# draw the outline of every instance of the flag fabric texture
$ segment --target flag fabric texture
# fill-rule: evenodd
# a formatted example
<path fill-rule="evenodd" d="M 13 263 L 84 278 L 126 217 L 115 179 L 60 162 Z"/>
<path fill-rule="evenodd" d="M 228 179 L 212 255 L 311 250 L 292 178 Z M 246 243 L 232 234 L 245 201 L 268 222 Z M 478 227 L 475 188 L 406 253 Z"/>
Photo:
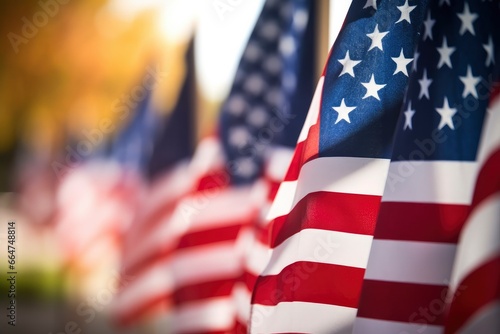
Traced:
<path fill-rule="evenodd" d="M 184 227 L 172 256 L 169 268 L 172 278 L 172 332 L 177 333 L 246 333 L 250 301 L 249 292 L 241 281 L 244 269 L 242 265 L 247 245 L 247 237 L 260 217 L 261 211 L 267 200 L 268 186 L 265 177 L 270 161 L 295 142 L 305 117 L 305 108 L 312 95 L 314 63 L 311 56 L 313 50 L 312 23 L 308 20 L 313 7 L 313 1 L 281 1 L 269 0 L 265 3 L 244 51 L 228 98 L 222 106 L 217 140 L 223 159 L 221 173 L 204 176 L 205 186 L 200 184 L 197 191 L 180 201 L 169 224 Z M 238 286 L 243 287 L 246 298 L 239 299 Z"/>
<path fill-rule="evenodd" d="M 443 333 L 446 316 L 446 304 L 456 296 L 457 300 L 478 290 L 467 291 L 466 285 L 452 284 L 454 296 L 447 296 L 458 241 L 461 233 L 464 239 L 470 238 L 468 228 L 463 226 L 469 213 L 478 171 L 478 148 L 491 90 L 498 78 L 499 8 L 497 2 L 456 1 L 433 1 L 429 6 L 414 61 L 414 65 L 402 111 L 397 126 L 397 132 L 386 184 L 364 280 L 354 333 Z M 460 311 L 460 306 L 452 306 L 448 332 L 456 332 L 471 314 L 466 313 L 480 304 L 468 304 L 469 311 Z M 467 251 L 471 257 L 489 247 L 484 244 Z M 493 285 L 483 289 L 493 294 Z M 490 278 L 494 281 L 495 270 Z M 478 294 L 475 298 L 483 298 Z"/>
<path fill-rule="evenodd" d="M 445 322 L 445 333 L 500 333 L 500 182 L 500 92 L 498 84 L 486 119 L 477 162 L 481 165 L 476 184 L 475 191 L 470 213 L 461 231 L 449 286 L 447 299 L 448 313 Z"/>
<path fill-rule="evenodd" d="M 407 1 L 353 1 L 340 34 L 332 49 L 309 110 L 307 121 L 296 148 L 293 160 L 267 217 L 271 224 L 268 242 L 270 253 L 263 252 L 261 263 L 255 263 L 255 269 L 260 271 L 252 297 L 250 328 L 251 333 L 297 332 L 304 333 L 349 333 L 352 329 L 381 198 L 389 166 L 393 135 L 407 82 L 418 34 L 426 6 L 426 1 L 416 1 L 410 5 Z"/>

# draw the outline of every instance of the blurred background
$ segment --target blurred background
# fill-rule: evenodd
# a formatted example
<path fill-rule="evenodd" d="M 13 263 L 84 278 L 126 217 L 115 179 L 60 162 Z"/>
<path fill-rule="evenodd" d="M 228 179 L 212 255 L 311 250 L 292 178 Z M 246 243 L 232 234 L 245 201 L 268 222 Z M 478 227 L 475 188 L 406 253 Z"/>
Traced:
<path fill-rule="evenodd" d="M 218 112 L 228 95 L 250 35 L 264 4 L 263 0 L 252 1 L 174 0 L 37 0 L 0 2 L 0 144 L 0 233 L 2 282 L 8 271 L 7 222 L 16 222 L 15 254 L 17 318 L 15 328 L 7 324 L 3 312 L 0 327 L 2 333 L 81 333 L 168 333 L 168 320 L 161 317 L 146 317 L 132 326 L 118 328 L 113 323 L 111 307 L 114 296 L 128 278 L 120 276 L 125 236 L 136 216 L 138 202 L 151 190 L 138 171 L 153 179 L 169 166 L 191 156 L 202 139 L 217 134 Z M 350 1 L 318 0 L 315 4 L 314 28 L 316 33 L 314 68 L 315 81 L 319 78 L 328 50 L 341 26 Z M 8 306 L 8 286 L 2 283 L 0 297 L 1 311 Z M 174 117 L 174 112 L 181 103 L 185 111 Z M 157 145 L 165 142 L 169 135 L 171 145 Z M 160 157 L 158 161 L 150 160 L 151 155 Z M 113 163 L 102 164 L 103 159 Z M 155 154 L 161 148 L 163 154 Z"/>

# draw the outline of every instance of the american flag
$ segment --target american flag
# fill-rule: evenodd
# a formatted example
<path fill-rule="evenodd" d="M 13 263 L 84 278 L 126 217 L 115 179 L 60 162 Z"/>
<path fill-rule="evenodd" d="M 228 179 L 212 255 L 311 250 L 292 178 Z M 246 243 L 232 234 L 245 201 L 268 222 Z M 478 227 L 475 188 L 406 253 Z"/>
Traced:
<path fill-rule="evenodd" d="M 137 102 L 136 109 L 130 112 L 132 117 L 126 120 L 114 138 L 108 142 L 106 138 L 77 164 L 67 168 L 68 172 L 63 175 L 57 189 L 56 196 L 55 233 L 63 248 L 66 261 L 75 263 L 88 269 L 95 267 L 104 254 L 111 255 L 119 252 L 122 234 L 133 219 L 144 184 L 142 174 L 149 158 L 158 117 L 151 106 L 151 92 L 148 91 L 144 98 Z M 88 138 L 81 138 L 68 145 L 75 152 L 85 144 L 92 147 Z"/>
<path fill-rule="evenodd" d="M 413 70 L 397 127 L 397 132 L 388 175 L 365 276 L 354 333 L 442 333 L 445 319 L 448 287 L 459 236 L 470 208 L 478 167 L 477 159 L 478 145 L 493 83 L 498 80 L 498 47 L 500 38 L 498 1 L 434 1 L 429 5 L 413 65 Z M 457 286 L 454 282 L 455 295 L 466 294 L 466 286 Z M 455 318 L 458 323 L 466 319 Z"/>
<path fill-rule="evenodd" d="M 481 166 L 477 180 L 470 214 L 460 233 L 455 260 L 449 286 L 447 301 L 451 303 L 445 323 L 445 333 L 500 333 L 500 237 L 500 226 L 499 222 L 500 212 L 500 96 L 500 91 L 497 86 L 489 113 L 486 118 L 478 156 L 478 161 Z"/>
<path fill-rule="evenodd" d="M 193 42 L 186 49 L 186 74 L 177 101 L 169 114 L 161 119 L 157 117 L 156 128 L 153 134 L 157 134 L 148 147 L 151 154 L 142 166 L 145 181 L 144 192 L 138 200 L 139 206 L 134 220 L 125 234 L 122 250 L 121 273 L 123 283 L 113 305 L 113 316 L 115 321 L 122 326 L 133 326 L 148 318 L 161 318 L 166 314 L 171 288 L 166 262 L 175 242 L 176 233 L 168 223 L 179 200 L 195 189 L 197 176 L 205 172 L 205 167 L 188 161 L 191 156 L 194 138 L 193 133 L 194 102 L 193 95 L 194 81 L 193 56 Z M 202 157 L 209 166 L 210 157 L 206 154 Z"/>
<path fill-rule="evenodd" d="M 285 180 L 281 185 L 268 215 L 271 225 L 269 240 L 270 255 L 255 266 L 264 268 L 257 280 L 252 299 L 250 331 L 255 333 L 286 332 L 331 333 L 350 332 L 354 321 L 379 206 L 388 170 L 393 136 L 414 54 L 414 48 L 426 6 L 426 1 L 364 1 L 353 1 L 342 30 L 332 49 L 309 110 L 308 117 Z"/>
<path fill-rule="evenodd" d="M 245 332 L 248 318 L 250 302 L 248 287 L 240 281 L 244 270 L 242 264 L 247 245 L 247 236 L 251 233 L 267 200 L 268 186 L 264 175 L 280 167 L 265 167 L 275 157 L 286 155 L 284 148 L 277 148 L 277 145 L 294 145 L 305 116 L 305 107 L 312 95 L 314 63 L 309 57 L 313 49 L 312 24 L 309 20 L 312 1 L 282 1 L 268 0 L 264 5 L 241 59 L 230 94 L 221 111 L 219 130 L 226 168 L 225 173 L 228 183 L 223 183 L 221 187 L 202 189 L 182 200 L 176 211 L 175 218 L 180 219 L 186 228 L 179 241 L 170 266 L 175 288 L 173 294 L 172 331 L 178 333 L 212 333 Z M 288 160 L 282 160 L 277 162 L 286 164 Z M 181 216 L 182 211 L 187 214 L 187 218 Z"/>

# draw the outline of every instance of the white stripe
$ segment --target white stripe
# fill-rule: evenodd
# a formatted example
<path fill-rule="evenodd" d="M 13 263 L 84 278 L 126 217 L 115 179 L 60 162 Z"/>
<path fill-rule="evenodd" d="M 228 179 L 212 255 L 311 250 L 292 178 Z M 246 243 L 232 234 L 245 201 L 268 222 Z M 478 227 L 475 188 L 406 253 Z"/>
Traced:
<path fill-rule="evenodd" d="M 383 193 L 387 172 L 390 162 L 388 159 L 361 158 L 345 157 L 324 157 L 312 160 L 303 165 L 301 169 L 298 181 L 290 181 L 282 183 L 268 215 L 269 220 L 288 214 L 295 205 L 308 194 L 320 191 L 381 196 Z"/>
<path fill-rule="evenodd" d="M 306 140 L 309 132 L 310 127 L 317 123 L 320 108 L 322 93 L 324 82 L 324 76 L 321 76 L 319 80 L 308 111 L 305 122 L 298 139 L 298 143 Z"/>
<path fill-rule="evenodd" d="M 297 185 L 297 181 L 283 181 L 280 185 L 275 198 L 268 212 L 267 216 L 265 220 L 270 221 L 275 218 L 281 216 L 285 215 L 290 212 L 293 206 L 293 200 L 296 190 Z"/>
<path fill-rule="evenodd" d="M 170 220 L 172 212 L 166 212 L 164 216 L 158 224 L 151 230 L 142 231 L 140 225 L 136 226 L 138 231 L 128 233 L 124 246 L 125 253 L 123 259 L 123 266 L 126 270 L 134 266 L 139 265 L 148 258 L 162 252 L 166 252 L 174 248 L 180 235 L 185 232 L 187 226 L 178 224 L 173 224 Z"/>
<path fill-rule="evenodd" d="M 268 220 L 274 219 L 274 218 L 287 213 L 291 210 L 293 203 L 293 197 L 297 188 L 296 182 L 290 182 L 282 182 L 279 189 L 275 200 L 274 201 L 268 214 Z M 307 138 L 309 133 L 310 127 L 317 123 L 320 108 L 323 85 L 324 85 L 324 77 L 322 76 L 319 80 L 305 121 L 298 139 L 298 143 L 305 141 Z"/>
<path fill-rule="evenodd" d="M 256 215 L 259 205 L 258 197 L 260 197 L 260 202 L 264 202 L 264 196 L 257 194 L 254 187 L 243 187 L 236 189 L 211 191 L 186 198 L 179 203 L 174 212 L 167 212 L 155 228 L 148 230 L 146 235 L 143 230 L 139 235 L 131 234 L 125 245 L 128 252 L 124 258 L 125 268 L 136 265 L 148 257 L 163 251 L 173 248 L 181 236 L 187 233 L 232 225 L 251 216 Z M 240 205 L 246 203 L 249 205 Z"/>
<path fill-rule="evenodd" d="M 190 172 L 194 175 L 199 177 L 205 175 L 209 172 L 217 169 L 223 167 L 225 162 L 224 153 L 222 146 L 218 138 L 212 137 L 207 137 L 200 141 L 198 144 L 194 155 L 189 166 Z"/>
<path fill-rule="evenodd" d="M 386 188 L 384 192 L 383 201 L 388 202 L 408 202 L 427 203 L 460 204 L 468 205 L 471 201 L 477 173 L 477 162 L 439 161 L 393 161 L 390 165 Z"/>
<path fill-rule="evenodd" d="M 233 300 L 235 305 L 236 311 L 236 315 L 239 322 L 246 324 L 250 316 L 251 298 L 251 292 L 247 288 L 245 284 L 240 282 L 237 282 L 234 287 L 232 292 Z"/>
<path fill-rule="evenodd" d="M 365 279 L 369 279 L 385 281 L 443 285 L 447 283 L 450 277 L 454 257 L 457 245 L 444 243 L 384 240 L 374 239 L 368 265 L 365 275 Z"/>
<path fill-rule="evenodd" d="M 246 260 L 245 265 L 247 271 L 257 276 L 261 274 L 264 270 L 268 263 L 271 256 L 271 249 L 257 240 L 255 239 L 253 242 L 252 246 L 245 259 Z"/>
<path fill-rule="evenodd" d="M 189 226 L 189 231 L 202 230 L 210 228 L 225 226 L 249 217 L 258 209 L 265 200 L 265 198 L 255 196 L 251 186 L 246 186 L 237 188 L 225 189 L 206 190 L 189 197 L 181 202 L 176 209 L 172 218 L 177 224 Z"/>
<path fill-rule="evenodd" d="M 313 333 L 317 334 L 328 333 L 344 334 L 351 333 L 352 327 L 357 309 L 333 305 L 298 302 L 283 302 L 275 306 L 253 305 L 252 310 L 250 324 L 250 333 L 281 333 L 285 332 L 302 333 Z"/>
<path fill-rule="evenodd" d="M 271 151 L 268 160 L 266 171 L 266 175 L 272 180 L 276 182 L 281 182 L 283 179 L 292 160 L 293 156 L 293 151 L 291 148 L 283 147 L 274 147 Z"/>
<path fill-rule="evenodd" d="M 231 241 L 199 246 L 177 251 L 171 262 L 170 269 L 175 277 L 177 286 L 194 284 L 211 280 L 235 277 L 241 272 L 241 260 L 239 256 L 235 255 L 235 242 Z"/>
<path fill-rule="evenodd" d="M 460 334 L 496 334 L 500 333 L 500 302 L 496 301 L 486 306 L 480 310 L 466 323 L 462 329 L 457 332 Z"/>
<path fill-rule="evenodd" d="M 188 304 L 175 310 L 172 317 L 172 333 L 185 332 L 201 332 L 221 330 L 229 330 L 232 328 L 234 319 L 234 306 L 230 297 L 224 298 L 216 298 Z"/>
<path fill-rule="evenodd" d="M 174 166 L 169 172 L 156 178 L 152 183 L 146 194 L 147 198 L 141 202 L 140 214 L 142 219 L 147 219 L 158 210 L 167 205 L 172 205 L 190 191 L 195 186 L 195 182 L 198 176 L 192 174 L 188 169 L 189 164 L 188 161 L 181 161 Z"/>
<path fill-rule="evenodd" d="M 338 265 L 361 268 L 365 268 L 367 263 L 373 237 L 368 235 L 354 234 L 342 232 L 313 229 L 304 229 L 273 249 L 271 258 L 268 265 L 262 274 L 263 276 L 279 274 L 285 267 L 293 263 L 301 261 L 305 261 Z"/>
<path fill-rule="evenodd" d="M 373 334 L 416 334 L 420 333 L 429 334 L 442 334 L 443 330 L 441 326 L 429 325 L 424 323 L 420 324 L 420 323 L 401 322 L 380 320 L 357 317 L 355 321 L 353 332 L 353 334 L 364 334 L 368 333 Z M 426 321 L 423 318 L 422 321 Z"/>
<path fill-rule="evenodd" d="M 184 286 L 213 280 L 236 277 L 241 271 L 241 260 L 239 256 L 235 255 L 235 242 L 220 243 L 200 246 L 178 251 L 174 256 L 157 262 L 152 266 L 141 272 L 133 276 L 128 278 L 128 282 L 121 293 L 117 296 L 115 310 L 116 314 L 124 314 L 141 306 L 142 302 L 146 302 L 164 294 L 171 293 L 174 289 Z"/>
<path fill-rule="evenodd" d="M 112 304 L 112 312 L 120 318 L 131 312 L 135 311 L 149 301 L 155 299 L 159 296 L 170 294 L 174 288 L 174 283 L 165 266 L 165 262 L 161 262 L 138 275 L 130 276 L 125 275 L 123 278 L 123 290 L 118 293 Z"/>
<path fill-rule="evenodd" d="M 500 193 L 488 198 L 475 208 L 463 229 L 460 237 L 456 260 L 450 285 L 451 290 L 454 291 L 459 283 L 469 274 L 478 267 L 494 257 L 500 255 L 500 226 L 499 222 L 500 212 Z"/>

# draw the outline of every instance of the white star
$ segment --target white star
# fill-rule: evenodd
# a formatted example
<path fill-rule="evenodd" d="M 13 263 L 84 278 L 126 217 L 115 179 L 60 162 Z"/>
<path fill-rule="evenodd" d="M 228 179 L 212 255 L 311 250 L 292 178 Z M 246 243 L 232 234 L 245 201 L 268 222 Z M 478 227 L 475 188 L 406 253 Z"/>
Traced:
<path fill-rule="evenodd" d="M 262 53 L 262 49 L 259 45 L 258 43 L 252 41 L 248 44 L 246 49 L 244 55 L 245 60 L 252 62 L 256 61 L 261 57 Z"/>
<path fill-rule="evenodd" d="M 282 69 L 282 62 L 280 58 L 278 56 L 274 55 L 270 55 L 265 59 L 263 64 L 264 68 L 272 74 L 278 74 Z"/>
<path fill-rule="evenodd" d="M 229 137 L 229 143 L 234 146 L 238 148 L 242 148 L 246 146 L 250 141 L 251 135 L 247 129 L 243 126 L 239 126 L 234 128 L 230 130 Z"/>
<path fill-rule="evenodd" d="M 471 13 L 469 9 L 468 3 L 464 3 L 464 11 L 462 14 L 458 14 L 456 15 L 460 18 L 461 22 L 460 34 L 462 35 L 467 31 L 468 31 L 473 35 L 475 35 L 475 31 L 473 26 L 473 22 L 478 18 L 478 14 L 476 13 Z"/>
<path fill-rule="evenodd" d="M 418 80 L 420 87 L 419 99 L 421 99 L 424 95 L 427 99 L 431 98 L 429 96 L 429 87 L 433 80 L 428 78 L 427 75 L 426 69 L 424 69 L 423 75 L 422 79 Z"/>
<path fill-rule="evenodd" d="M 265 98 L 266 102 L 275 106 L 281 105 L 284 101 L 284 98 L 282 90 L 277 88 L 273 88 L 275 89 L 270 89 L 266 94 Z"/>
<path fill-rule="evenodd" d="M 233 115 L 238 116 L 242 115 L 245 112 L 247 105 L 246 101 L 244 97 L 240 95 L 234 95 L 228 100 L 227 105 L 228 111 Z"/>
<path fill-rule="evenodd" d="M 427 37 L 428 38 L 431 40 L 433 40 L 432 29 L 436 21 L 436 20 L 431 19 L 430 10 L 426 19 L 424 22 L 423 21 L 425 28 L 423 40 L 425 41 Z"/>
<path fill-rule="evenodd" d="M 251 177 L 257 173 L 257 166 L 253 158 L 245 157 L 244 158 L 240 158 L 236 163 L 236 168 L 235 172 L 240 176 L 246 178 Z"/>
<path fill-rule="evenodd" d="M 296 49 L 296 45 L 295 41 L 292 36 L 286 36 L 281 38 L 279 46 L 281 52 L 286 56 L 289 56 L 294 53 Z"/>
<path fill-rule="evenodd" d="M 409 6 L 408 1 L 409 0 L 406 0 L 404 5 L 402 6 L 397 6 L 398 10 L 402 11 L 401 12 L 401 15 L 398 21 L 395 22 L 398 23 L 402 21 L 406 21 L 409 23 L 411 23 L 410 14 L 416 7 L 417 6 Z"/>
<path fill-rule="evenodd" d="M 450 0 L 440 0 L 439 5 L 441 6 L 445 3 L 448 5 L 450 5 Z"/>
<path fill-rule="evenodd" d="M 412 129 L 412 117 L 414 116 L 415 112 L 415 110 L 412 110 L 411 107 L 411 102 L 410 100 L 408 107 L 408 108 L 405 112 L 404 110 L 405 120 L 404 129 L 405 131 L 408 127 L 411 131 Z"/>
<path fill-rule="evenodd" d="M 403 53 L 403 49 L 401 49 L 400 55 L 397 57 L 391 57 L 391 59 L 395 62 L 397 67 L 396 68 L 393 74 L 394 75 L 400 72 L 401 72 L 405 75 L 408 76 L 407 67 L 408 64 L 413 61 L 413 58 L 405 58 Z"/>
<path fill-rule="evenodd" d="M 477 90 L 475 86 L 481 81 L 481 77 L 480 76 L 474 77 L 470 66 L 468 66 L 467 71 L 467 73 L 465 77 L 459 77 L 463 84 L 464 84 L 464 88 L 462 96 L 464 99 L 470 93 L 473 97 L 478 98 Z"/>
<path fill-rule="evenodd" d="M 349 55 L 349 51 L 347 51 L 346 54 L 345 58 L 337 60 L 342 64 L 343 68 L 340 74 L 339 73 L 339 77 L 343 75 L 344 74 L 348 74 L 352 76 L 353 77 L 355 77 L 353 69 L 355 68 L 353 67 L 357 65 L 362 61 L 356 60 L 352 60 Z"/>
<path fill-rule="evenodd" d="M 417 71 L 417 67 L 418 59 L 420 55 L 421 54 L 417 51 L 415 51 L 413 64 L 412 66 L 412 70 L 416 72 Z"/>
<path fill-rule="evenodd" d="M 268 121 L 268 115 L 265 109 L 261 107 L 257 107 L 253 109 L 247 114 L 246 120 L 249 124 L 254 126 L 257 127 L 263 127 Z"/>
<path fill-rule="evenodd" d="M 372 8 L 377 9 L 377 5 L 376 0 L 367 0 L 365 5 L 364 5 L 363 9 L 370 7 L 374 7 Z"/>
<path fill-rule="evenodd" d="M 335 123 L 336 124 L 340 122 L 341 120 L 345 120 L 348 123 L 350 123 L 349 113 L 353 111 L 357 107 L 350 107 L 346 106 L 344 99 L 342 99 L 340 106 L 336 107 L 332 107 L 332 109 L 336 111 L 338 113 L 338 117 Z"/>
<path fill-rule="evenodd" d="M 308 21 L 309 16 L 307 11 L 303 9 L 298 9 L 293 15 L 293 23 L 294 27 L 298 30 L 302 30 L 305 29 L 306 26 Z"/>
<path fill-rule="evenodd" d="M 376 47 L 383 51 L 382 40 L 388 33 L 388 31 L 384 32 L 380 32 L 378 28 L 378 24 L 377 24 L 373 32 L 365 35 L 372 40 L 370 48 L 369 47 L 368 51 Z"/>
<path fill-rule="evenodd" d="M 450 108 L 449 105 L 447 98 L 445 96 L 443 106 L 442 108 L 436 108 L 436 111 L 440 114 L 441 118 L 440 122 L 438 126 L 438 130 L 441 130 L 446 124 L 450 129 L 454 130 L 454 126 L 452 118 L 458 110 L 454 108 Z"/>
<path fill-rule="evenodd" d="M 488 44 L 483 44 L 483 47 L 487 53 L 487 57 L 486 59 L 485 66 L 490 66 L 491 64 L 495 64 L 494 55 L 494 47 L 492 38 L 490 35 L 488 42 Z"/>
<path fill-rule="evenodd" d="M 452 65 L 450 57 L 451 55 L 456 49 L 455 47 L 448 47 L 446 37 L 444 37 L 442 47 L 437 49 L 440 55 L 440 59 L 438 64 L 437 67 L 440 68 L 445 64 L 451 68 L 452 68 Z"/>
<path fill-rule="evenodd" d="M 386 86 L 386 84 L 377 84 L 375 81 L 373 73 L 370 80 L 368 83 L 360 83 L 368 90 L 363 98 L 364 99 L 371 96 L 379 100 L 380 102 L 380 99 L 378 93 L 379 90 Z"/>
<path fill-rule="evenodd" d="M 244 85 L 244 89 L 250 92 L 255 95 L 259 94 L 264 90 L 265 86 L 265 82 L 263 78 L 258 74 L 253 74 L 245 81 Z"/>
<path fill-rule="evenodd" d="M 278 36 L 280 32 L 280 28 L 279 25 L 271 20 L 269 20 L 260 26 L 259 33 L 265 38 L 269 40 L 275 40 Z"/>

